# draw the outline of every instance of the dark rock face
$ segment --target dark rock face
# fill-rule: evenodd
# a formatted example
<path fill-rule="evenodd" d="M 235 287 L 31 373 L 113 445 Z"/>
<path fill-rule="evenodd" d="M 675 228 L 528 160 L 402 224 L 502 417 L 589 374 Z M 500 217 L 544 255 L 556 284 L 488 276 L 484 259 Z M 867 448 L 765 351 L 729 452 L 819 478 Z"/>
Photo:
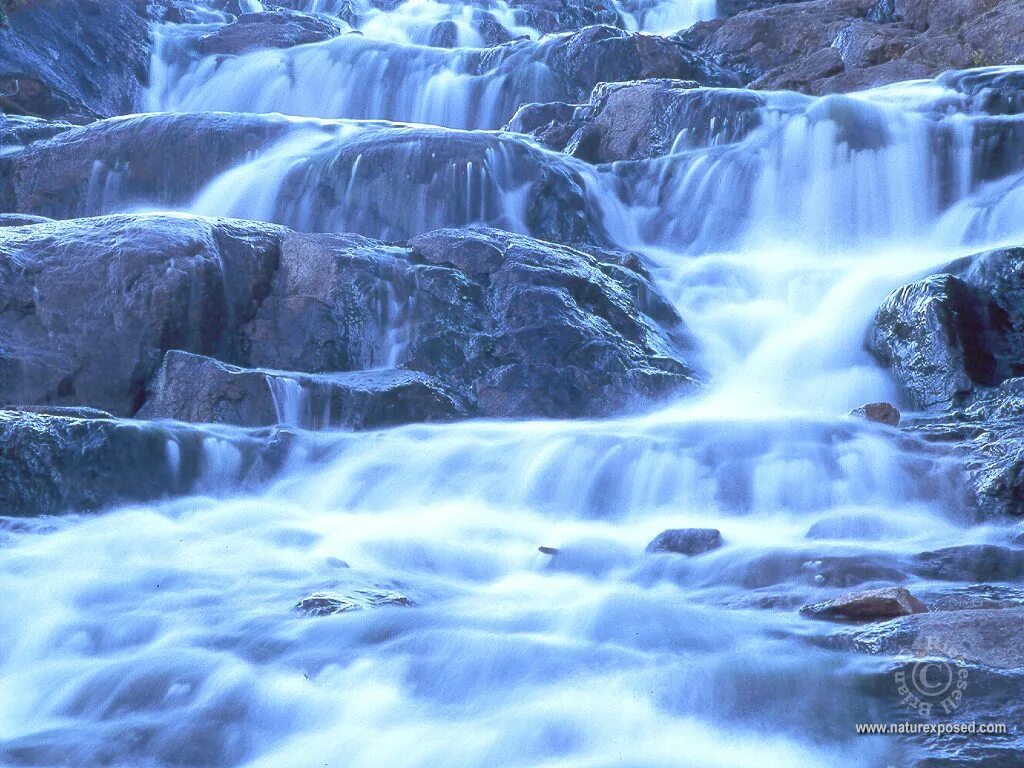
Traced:
<path fill-rule="evenodd" d="M 721 532 L 716 529 L 694 529 L 671 529 L 664 531 L 648 544 L 646 551 L 650 553 L 673 553 L 694 556 L 719 548 L 722 544 Z"/>
<path fill-rule="evenodd" d="M 846 92 L 909 79 L 932 77 L 944 71 L 994 63 L 1024 63 L 1024 10 L 1016 0 L 844 0 L 813 0 L 806 2 L 760 4 L 750 12 L 698 24 L 682 34 L 682 39 L 701 53 L 720 57 L 724 64 L 737 70 L 755 88 L 769 90 L 788 88 L 815 94 Z"/>
<path fill-rule="evenodd" d="M 873 422 L 884 424 L 888 426 L 898 426 L 900 421 L 900 413 L 892 404 L 885 402 L 867 404 L 858 408 L 851 412 L 851 415 Z"/>
<path fill-rule="evenodd" d="M 168 216 L 118 216 L 0 230 L 1 389 L 12 404 L 92 405 L 122 416 L 135 413 L 150 395 L 154 401 L 147 414 L 265 424 L 272 405 L 265 372 L 241 371 L 187 356 L 163 357 L 168 350 L 182 350 L 236 365 L 315 373 L 355 371 L 391 364 L 421 374 L 305 379 L 310 388 L 327 387 L 327 413 L 352 426 L 448 418 L 470 413 L 492 416 L 580 416 L 630 409 L 636 402 L 695 384 L 693 374 L 676 356 L 685 342 L 681 320 L 627 256 L 595 250 L 593 254 L 492 230 L 444 230 L 417 237 L 405 249 L 354 236 L 296 234 L 272 225 Z"/>
<path fill-rule="evenodd" d="M 249 427 L 266 426 L 281 423 L 308 429 L 337 428 L 367 429 L 423 421 L 448 421 L 467 415 L 465 406 L 439 383 L 418 372 L 394 370 L 358 371 L 320 375 L 244 369 L 197 355 L 173 350 L 168 352 L 150 387 L 150 394 L 137 417 L 151 419 L 165 418 L 198 423 L 226 423 Z"/>
<path fill-rule="evenodd" d="M 926 612 L 926 606 L 903 587 L 890 587 L 846 594 L 832 600 L 802 607 L 799 613 L 810 618 L 837 621 L 873 621 Z"/>
<path fill-rule="evenodd" d="M 133 112 L 147 78 L 151 43 L 151 37 L 144 4 L 129 0 L 80 0 L 76 2 L 57 0 L 36 0 L 13 7 L 9 13 L 9 27 L 0 27 L 0 107 L 4 112 L 79 122 Z"/>
<path fill-rule="evenodd" d="M 93 510 L 120 503 L 147 501 L 197 490 L 212 491 L 219 484 L 254 487 L 268 480 L 279 469 L 291 448 L 288 435 L 269 431 L 216 436 L 194 428 L 0 410 L 0 506 L 8 516 L 31 516 Z M 209 454 L 211 440 L 235 458 L 229 467 L 219 472 L 214 456 Z"/>
<path fill-rule="evenodd" d="M 595 25 L 623 26 L 623 22 L 615 8 L 601 0 L 511 0 L 510 5 L 522 13 L 526 24 L 545 33 L 552 33 L 572 31 Z"/>
<path fill-rule="evenodd" d="M 946 407 L 962 403 L 980 390 L 1024 373 L 1024 247 L 989 252 L 952 266 L 953 272 L 933 276 L 899 289 L 889 296 L 877 313 L 868 338 L 869 349 L 885 364 L 889 366 L 916 406 L 923 408 Z"/>
<path fill-rule="evenodd" d="M 244 13 L 232 22 L 199 39 L 196 44 L 197 51 L 203 55 L 239 55 L 256 49 L 283 48 L 326 40 L 341 34 L 342 27 L 328 17 L 281 10 L 259 13 Z"/>

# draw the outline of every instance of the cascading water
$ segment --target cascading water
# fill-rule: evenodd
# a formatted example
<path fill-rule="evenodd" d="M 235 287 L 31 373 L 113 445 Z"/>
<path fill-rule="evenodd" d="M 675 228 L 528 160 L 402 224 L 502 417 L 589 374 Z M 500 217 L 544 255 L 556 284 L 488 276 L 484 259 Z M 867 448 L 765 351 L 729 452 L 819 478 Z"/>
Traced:
<path fill-rule="evenodd" d="M 7 692 L 0 728 L 15 758 L 73 765 L 418 766 L 884 766 L 899 758 L 900 743 L 855 737 L 852 723 L 881 719 L 886 661 L 830 648 L 794 610 L 829 587 L 871 582 L 922 550 L 991 540 L 994 529 L 964 520 L 957 462 L 938 448 L 845 416 L 863 402 L 899 399 L 895 386 L 862 348 L 868 319 L 889 290 L 962 255 L 1024 238 L 1024 162 L 996 168 L 984 151 L 989 116 L 975 113 L 960 93 L 939 80 L 825 99 L 768 93 L 746 129 L 684 126 L 668 156 L 594 167 L 508 134 L 338 121 L 297 121 L 287 136 L 196 190 L 191 212 L 275 221 L 301 230 L 351 232 L 395 241 L 442 226 L 486 225 L 533 233 L 532 185 L 561 183 L 578 190 L 585 213 L 608 244 L 639 251 L 690 327 L 710 382 L 704 395 L 645 416 L 591 422 L 476 422 L 315 436 L 329 459 L 294 465 L 265 493 L 243 495 L 210 481 L 213 495 L 44 521 L 47 534 L 12 533 L 0 568 L 7 591 L 0 656 Z M 455 128 L 496 127 L 524 100 L 558 98 L 532 64 L 500 74 L 469 73 L 474 51 L 445 51 L 379 42 L 368 33 L 296 48 L 157 68 L 152 108 L 281 111 L 310 116 L 409 120 Z M 644 544 L 664 528 L 720 528 L 726 546 L 694 560 L 644 555 Z M 310 593 L 398 592 L 410 603 L 309 619 L 290 609 Z M 309 426 L 317 419 L 299 382 L 268 377 L 282 424 Z M 237 470 L 238 458 L 224 441 L 206 446 L 218 478 Z M 405 338 L 395 324 L 381 343 L 385 367 L 401 363 Z M 402 297 L 388 296 L 381 311 L 400 319 Z M 116 189 L 105 183 L 101 207 L 116 208 Z M 660 5 L 643 18 L 665 23 Z M 317 0 L 307 10 L 342 12 Z"/>

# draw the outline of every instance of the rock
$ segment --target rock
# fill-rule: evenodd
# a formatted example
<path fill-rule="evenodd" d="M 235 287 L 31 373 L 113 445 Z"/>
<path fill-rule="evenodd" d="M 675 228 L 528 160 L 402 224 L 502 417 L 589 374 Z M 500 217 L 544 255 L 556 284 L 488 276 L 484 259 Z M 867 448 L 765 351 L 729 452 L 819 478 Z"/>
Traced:
<path fill-rule="evenodd" d="M 368 429 L 407 423 L 448 421 L 468 415 L 465 406 L 438 382 L 423 374 L 398 370 L 357 371 L 316 375 L 247 369 L 229 365 L 209 358 L 173 350 L 168 352 L 150 387 L 150 395 L 136 416 L 149 419 L 163 418 L 202 423 L 227 423 L 248 427 L 282 424 L 308 429 L 339 428 Z"/>
<path fill-rule="evenodd" d="M 885 402 L 879 402 L 877 403 L 872 403 L 861 406 L 852 411 L 850 415 L 872 422 L 879 423 L 889 426 L 898 426 L 900 421 L 900 413 L 892 404 Z"/>
<path fill-rule="evenodd" d="M 121 416 L 133 414 L 144 402 L 147 383 L 160 364 L 167 349 L 180 348 L 229 360 L 244 359 L 237 328 L 252 317 L 267 292 L 278 261 L 280 229 L 269 225 L 216 222 L 176 216 L 121 216 L 0 229 L 0 340 L 0 389 L 8 402 L 26 405 L 87 405 Z"/>
<path fill-rule="evenodd" d="M 948 581 L 999 582 L 1017 582 L 1024 578 L 1024 551 L 993 545 L 965 545 L 946 548 L 930 552 L 921 553 L 915 556 L 917 574 L 924 578 Z"/>
<path fill-rule="evenodd" d="M 321 617 L 341 613 L 345 613 L 386 606 L 397 606 L 410 607 L 415 604 L 402 594 L 392 591 L 368 590 L 356 590 L 350 595 L 344 595 L 328 592 L 317 592 L 299 601 L 292 609 L 307 617 Z"/>
<path fill-rule="evenodd" d="M 633 33 L 607 26 L 591 26 L 572 35 L 557 40 L 551 47 L 546 60 L 552 69 L 568 78 L 586 94 L 600 83 L 622 82 L 658 78 L 694 81 L 702 85 L 739 86 L 739 78 L 732 72 L 719 66 L 713 59 L 696 53 L 680 40 L 639 33 Z"/>
<path fill-rule="evenodd" d="M 983 388 L 996 386 L 1006 379 L 1024 374 L 1024 248 L 1010 248 L 985 253 L 949 267 L 955 272 L 934 275 L 898 289 L 887 298 L 876 314 L 868 336 L 867 346 L 893 373 L 906 390 L 915 406 L 922 408 L 943 408 L 963 403 Z"/>
<path fill-rule="evenodd" d="M 293 124 L 284 117 L 218 113 L 214 114 L 155 114 L 112 119 L 61 132 L 47 140 L 35 142 L 18 154 L 0 160 L 0 210 L 65 219 L 107 213 L 112 207 L 145 200 L 162 207 L 184 207 L 211 178 L 285 135 Z"/>
<path fill-rule="evenodd" d="M 753 88 L 768 90 L 792 88 L 811 94 L 842 93 L 910 79 L 933 77 L 944 71 L 997 63 L 1014 64 L 1024 62 L 1024 10 L 1016 0 L 920 0 L 890 2 L 886 0 L 812 0 L 808 2 L 760 3 L 748 12 L 695 25 L 679 37 L 692 48 L 739 72 Z"/>
<path fill-rule="evenodd" d="M 291 440 L 286 434 L 267 431 L 251 433 L 218 434 L 182 426 L 119 421 L 17 411 L 0 411 L 0 506 L 8 516 L 34 516 L 93 511 L 116 504 L 147 501 L 201 490 L 208 493 L 223 487 L 257 487 L 271 478 L 280 468 L 291 449 Z"/>
<path fill-rule="evenodd" d="M 45 217 L 35 216 L 24 214 L 0 214 L 0 227 L 12 227 L 29 226 L 51 222 L 52 220 Z"/>
<path fill-rule="evenodd" d="M 472 25 L 481 37 L 484 46 L 492 47 L 504 44 L 514 39 L 513 35 L 500 23 L 493 13 L 483 10 L 477 9 L 473 11 Z"/>
<path fill-rule="evenodd" d="M 545 546 L 541 546 L 537 548 L 540 553 L 553 556 L 559 554 L 560 550 L 557 548 Z"/>
<path fill-rule="evenodd" d="M 1024 403 L 1024 376 L 1004 380 L 997 388 L 979 391 L 964 409 L 912 419 L 905 427 L 935 442 L 952 444 L 962 456 L 966 478 L 965 486 L 970 493 L 969 505 L 979 521 L 996 520 L 1010 516 L 1024 516 Z"/>
<path fill-rule="evenodd" d="M 1024 666 L 1024 647 L 1019 640 L 1024 628 L 1024 608 L 1005 608 L 1001 609 L 947 612 L 931 612 L 898 618 L 860 631 L 854 637 L 854 647 L 859 650 L 875 654 L 895 655 L 900 654 L 942 656 L 962 662 L 979 664 L 996 669 L 1012 669 Z"/>
<path fill-rule="evenodd" d="M 235 368 L 267 368 L 276 386 L 319 389 L 329 416 L 356 427 L 475 414 L 494 417 L 572 417 L 626 410 L 642 402 L 696 386 L 695 374 L 677 357 L 687 342 L 681 319 L 628 256 L 595 249 L 590 253 L 493 230 L 442 230 L 420 236 L 403 248 L 352 235 L 297 234 L 273 225 L 166 215 L 124 215 L 0 230 L 0 389 L 11 402 L 27 405 L 86 405 L 121 415 L 135 415 L 150 396 L 148 415 L 267 424 L 275 412 L 266 372 Z M 322 374 L 398 366 L 403 372 L 307 378 L 284 371 Z M 213 357 L 213 361 L 175 354 L 164 360 L 169 349 Z"/>
<path fill-rule="evenodd" d="M 647 545 L 646 553 L 673 553 L 694 556 L 719 548 L 722 544 L 721 533 L 716 529 L 689 528 L 691 529 L 669 529 L 661 533 Z"/>
<path fill-rule="evenodd" d="M 828 601 L 802 607 L 799 613 L 810 618 L 837 621 L 873 621 L 926 612 L 926 606 L 903 587 L 888 587 L 880 589 L 849 593 Z"/>
<path fill-rule="evenodd" d="M 259 13 L 244 13 L 231 22 L 200 38 L 195 44 L 196 50 L 203 55 L 238 55 L 254 50 L 273 48 L 284 48 L 327 40 L 342 33 L 342 27 L 330 17 L 283 10 L 276 10 Z"/>
<path fill-rule="evenodd" d="M 1016 525 L 1013 530 L 1010 541 L 1019 546 L 1024 546 L 1024 521 Z"/>
<path fill-rule="evenodd" d="M 401 367 L 438 377 L 465 397 L 472 411 L 488 417 L 579 416 L 620 409 L 637 400 L 692 386 L 693 374 L 672 355 L 682 344 L 682 327 L 675 312 L 656 321 L 647 319 L 651 306 L 634 292 L 633 281 L 652 286 L 635 271 L 628 282 L 619 277 L 624 268 L 579 251 L 493 230 L 439 230 L 410 240 L 407 251 L 349 236 L 288 236 L 272 294 L 246 333 L 252 340 L 254 365 L 295 371 L 304 360 L 311 370 L 345 370 L 380 366 L 387 354 Z M 405 340 L 388 353 L 381 344 L 391 326 L 404 328 Z"/>
<path fill-rule="evenodd" d="M 510 0 L 509 5 L 522 15 L 523 23 L 544 33 L 572 32 L 595 25 L 626 26 L 614 4 L 607 3 L 602 0 Z"/>
<path fill-rule="evenodd" d="M 302 121 L 276 116 L 203 113 L 199 114 L 156 114 L 111 120 L 68 131 L 0 161 L 10 164 L 9 191 L 0 186 L 0 208 L 61 219 L 101 214 L 146 200 L 151 207 L 181 207 L 189 203 L 213 178 L 252 153 L 276 151 L 271 142 L 284 137 L 310 139 L 316 148 L 303 150 L 301 162 L 289 154 L 275 176 L 258 164 L 246 175 L 235 174 L 193 206 L 199 210 L 274 221 L 305 231 L 349 231 L 390 240 L 403 240 L 429 229 L 478 223 L 519 230 L 553 242 L 598 242 L 604 238 L 600 217 L 588 200 L 581 177 L 573 168 L 513 136 L 430 127 L 332 121 Z M 224 202 L 239 197 L 235 206 Z"/>
<path fill-rule="evenodd" d="M 561 103 L 524 105 L 504 129 L 529 134 L 551 148 L 565 151 L 593 163 L 648 159 L 687 149 L 702 148 L 739 141 L 760 124 L 763 98 L 754 92 L 728 89 L 702 89 L 693 81 L 649 79 L 635 82 L 602 84 L 595 88 L 588 104 L 572 105 Z"/>
<path fill-rule="evenodd" d="M 458 46 L 458 27 L 454 21 L 447 19 L 440 22 L 433 27 L 429 40 L 430 47 L 445 48 L 454 48 Z"/>
<path fill-rule="evenodd" d="M 147 78 L 152 40 L 144 4 L 129 0 L 80 0 L 73 2 L 58 0 L 35 0 L 9 8 L 9 27 L 0 27 L 0 110 L 10 113 L 80 122 L 134 112 Z"/>
<path fill-rule="evenodd" d="M 900 529 L 890 520 L 868 513 L 862 514 L 842 514 L 832 515 L 816 522 L 809 528 L 806 534 L 807 539 L 845 539 L 877 541 L 892 537 L 896 538 L 900 536 Z"/>

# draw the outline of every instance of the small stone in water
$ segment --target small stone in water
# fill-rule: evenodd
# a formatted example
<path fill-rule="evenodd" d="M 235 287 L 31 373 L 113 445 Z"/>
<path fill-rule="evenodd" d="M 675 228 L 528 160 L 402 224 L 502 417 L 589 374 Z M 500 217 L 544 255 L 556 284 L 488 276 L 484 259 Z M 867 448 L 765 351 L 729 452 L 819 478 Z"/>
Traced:
<path fill-rule="evenodd" d="M 720 547 L 722 543 L 720 530 L 708 528 L 690 528 L 686 529 L 669 529 L 664 531 L 648 544 L 646 553 L 675 553 L 690 556 L 698 555 Z"/>
<path fill-rule="evenodd" d="M 544 554 L 551 555 L 557 555 L 560 551 L 558 548 L 543 546 L 538 547 L 538 551 Z"/>

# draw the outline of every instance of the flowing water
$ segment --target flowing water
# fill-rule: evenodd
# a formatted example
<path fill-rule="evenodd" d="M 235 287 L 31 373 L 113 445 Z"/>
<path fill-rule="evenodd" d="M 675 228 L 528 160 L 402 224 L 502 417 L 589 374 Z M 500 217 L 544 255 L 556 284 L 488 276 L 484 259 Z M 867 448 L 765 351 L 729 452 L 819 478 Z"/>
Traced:
<path fill-rule="evenodd" d="M 893 701 L 889 660 L 831 650 L 820 638 L 836 628 L 799 618 L 795 608 L 888 573 L 916 551 L 995 539 L 999 532 L 966 519 L 957 464 L 941 452 L 845 415 L 860 403 L 901 397 L 863 347 L 870 315 L 890 290 L 963 255 L 1024 238 L 1024 171 L 997 165 L 986 150 L 992 129 L 1023 118 L 983 116 L 945 81 L 916 83 L 837 98 L 767 94 L 748 130 L 685 125 L 668 157 L 596 167 L 540 149 L 521 137 L 451 128 L 498 127 L 512 103 L 549 97 L 543 72 L 523 67 L 469 77 L 461 70 L 477 52 L 401 46 L 367 36 L 161 70 L 151 106 L 161 109 L 251 108 L 323 117 L 402 119 L 445 127 L 298 120 L 288 137 L 197 190 L 190 211 L 278 221 L 297 228 L 399 238 L 440 226 L 482 223 L 529 232 L 526 183 L 544 173 L 580 184 L 587 216 L 611 244 L 641 252 L 696 338 L 707 391 L 648 414 L 613 420 L 485 422 L 311 435 L 329 458 L 295 465 L 264 493 L 232 491 L 230 457 L 212 450 L 221 483 L 206 495 L 90 516 L 52 518 L 8 536 L 1 570 L 6 592 L 0 657 L 6 688 L 0 730 L 17 756 L 34 764 L 316 766 L 882 766 L 904 760 L 905 743 L 855 737 L 852 723 L 875 720 Z M 645 544 L 666 527 L 720 528 L 726 546 L 696 559 L 645 555 Z M 409 602 L 312 618 L 291 610 L 300 599 L 320 593 L 404 596 Z M 273 391 L 282 423 L 302 423 L 303 400 L 296 382 L 278 381 Z M 339 189 L 330 201 L 312 191 L 327 173 Z M 272 79 L 278 67 L 295 68 L 289 86 Z M 419 171 L 388 177 L 392 166 Z"/>

